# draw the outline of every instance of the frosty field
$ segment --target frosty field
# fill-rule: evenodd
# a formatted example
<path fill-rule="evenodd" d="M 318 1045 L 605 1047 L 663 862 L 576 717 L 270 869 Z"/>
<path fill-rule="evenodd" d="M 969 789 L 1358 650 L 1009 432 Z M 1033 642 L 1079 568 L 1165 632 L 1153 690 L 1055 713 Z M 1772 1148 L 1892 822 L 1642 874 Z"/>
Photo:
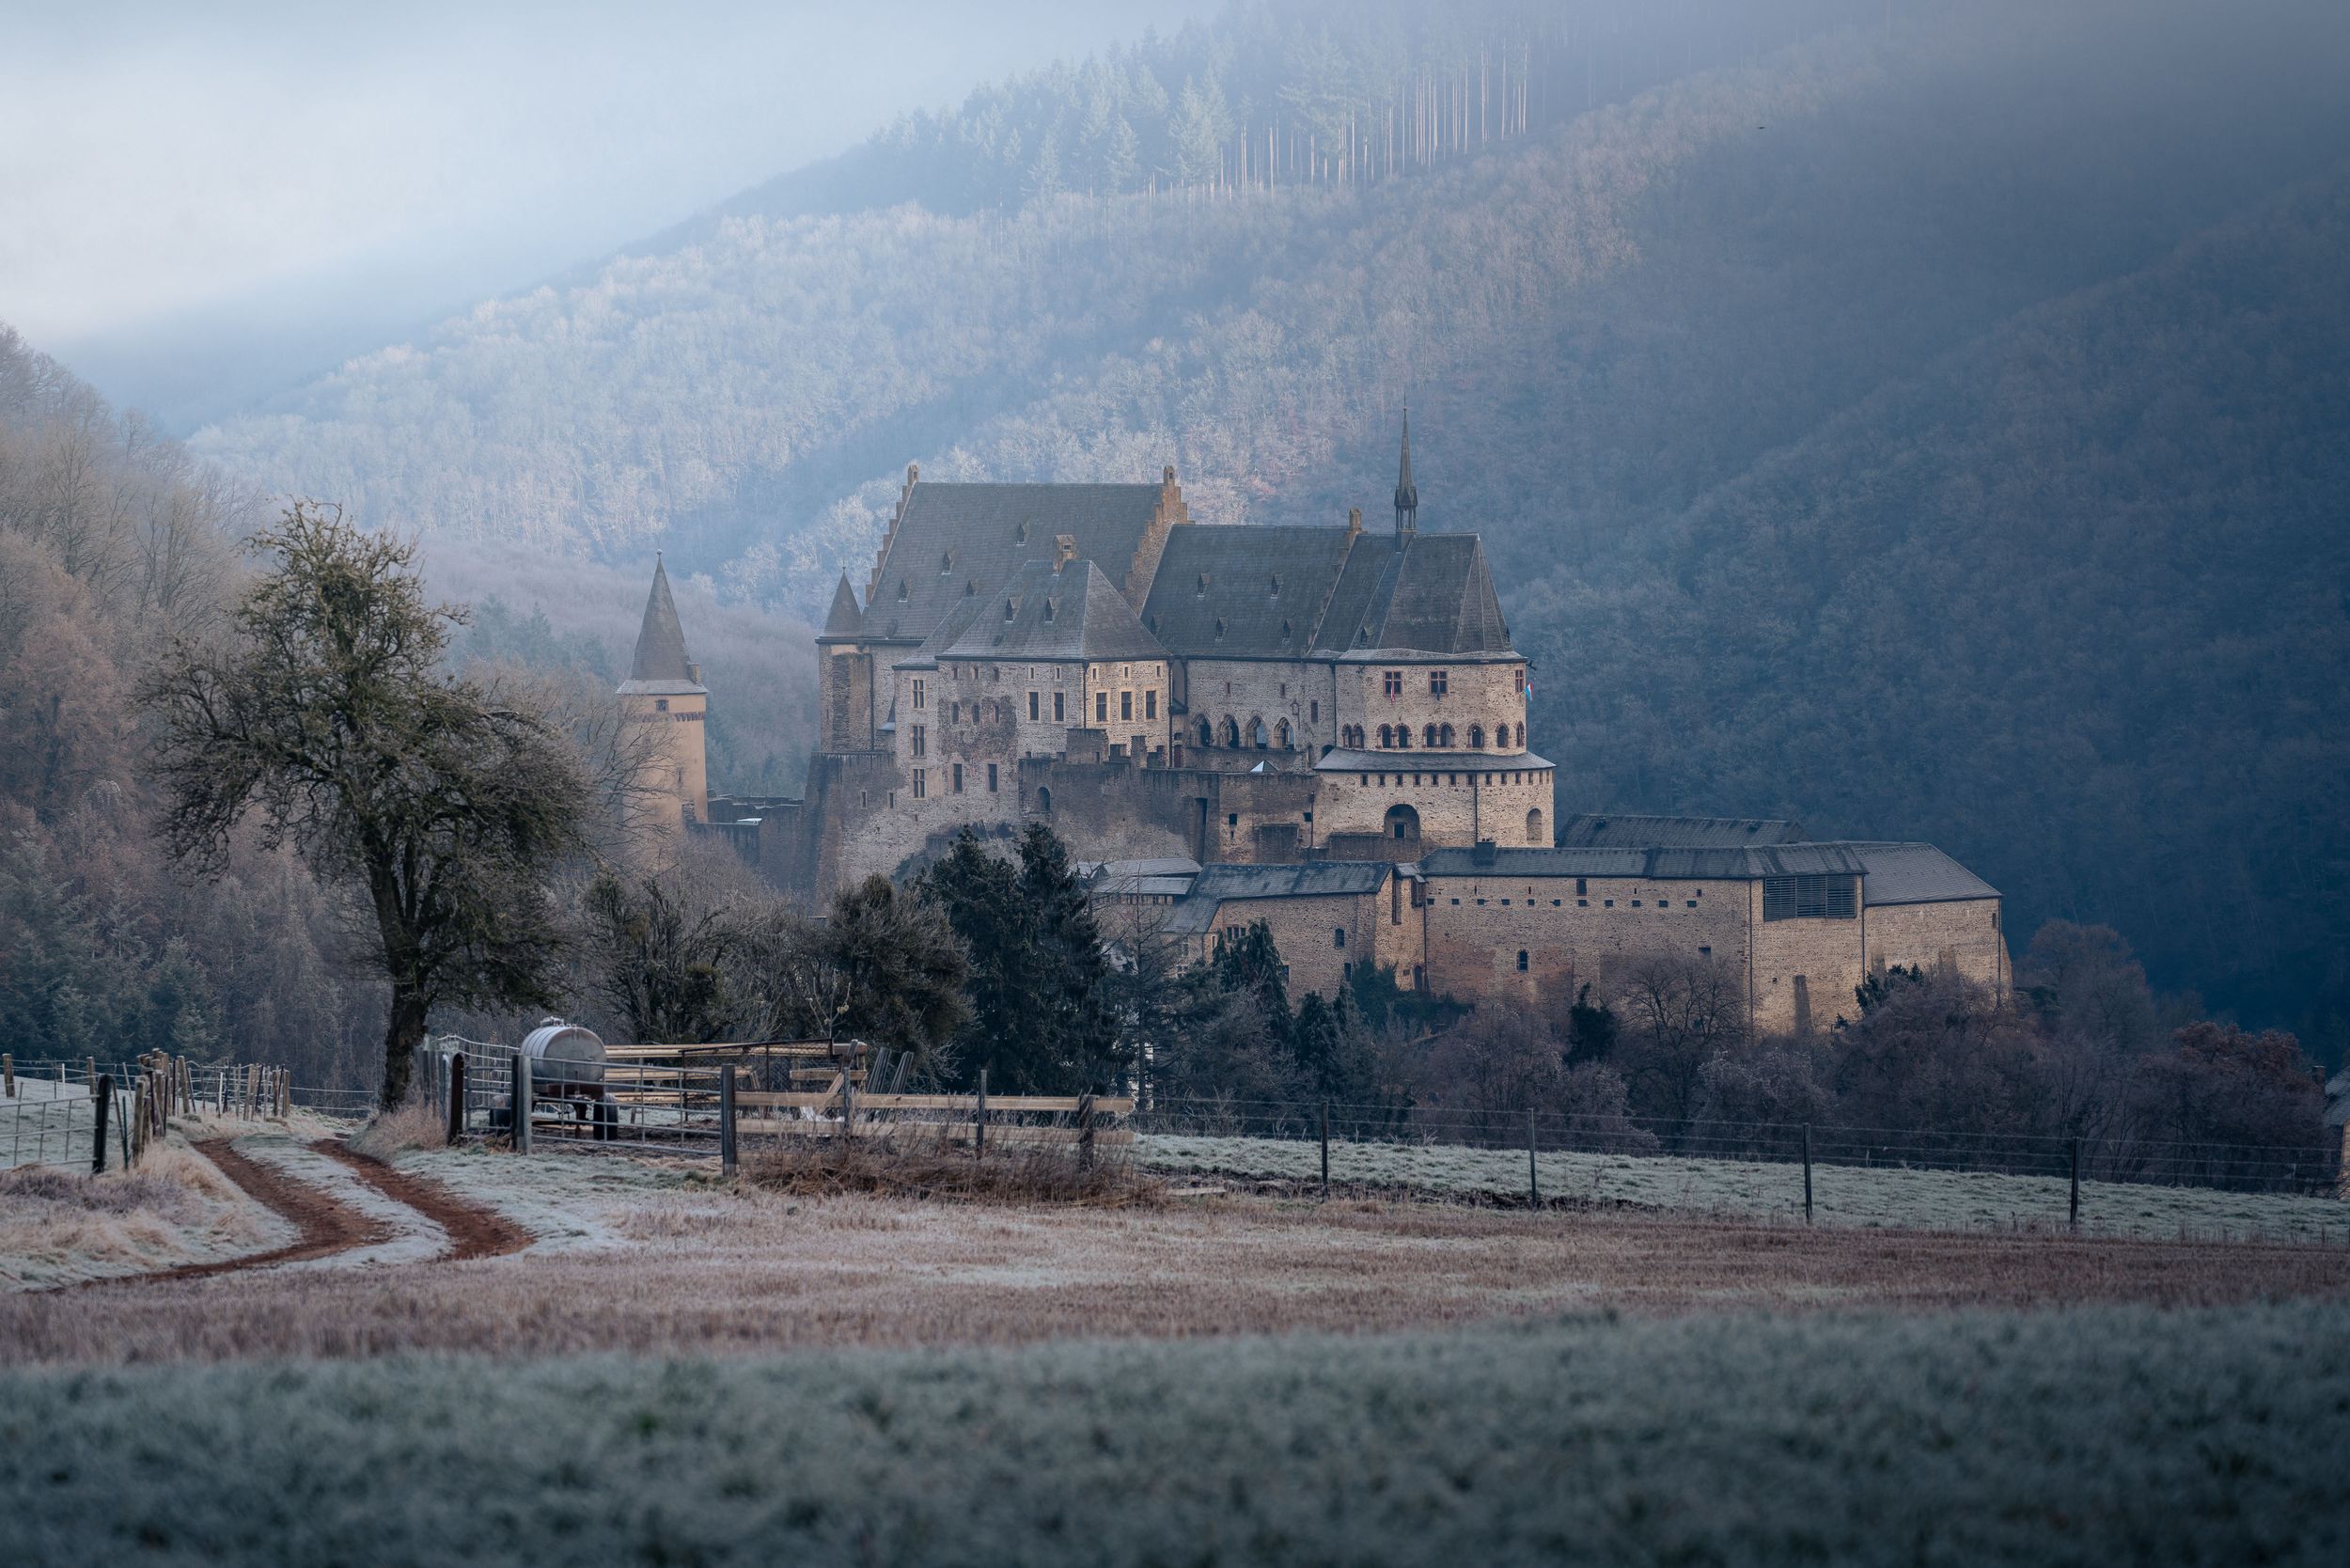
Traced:
<path fill-rule="evenodd" d="M 2350 1532 L 2338 1460 L 2350 1443 L 2350 1309 L 2310 1304 L 2212 1310 L 1639 1319 L 1589 1315 L 1442 1335 L 1058 1344 L 1011 1352 L 837 1353 L 740 1359 L 401 1357 L 362 1362 L 20 1372 L 0 1375 L 0 1558 L 10 1561 L 508 1562 L 1269 1563 L 1556 1562 L 2338 1562 Z"/>
<path fill-rule="evenodd" d="M 1820 1165 L 1814 1168 L 1815 1223 L 1846 1227 L 1950 1230 L 2063 1229 L 2067 1220 L 2068 1184 L 2062 1179 L 1942 1170 Z M 1793 1164 L 1556 1152 L 1535 1156 L 1543 1200 L 1671 1212 L 1785 1218 L 1802 1215 L 1802 1168 Z M 2350 1209 L 2333 1199 L 2109 1183 L 2083 1183 L 2080 1224 L 2085 1233 L 2134 1238 L 2253 1238 L 2297 1242 L 2350 1242 Z M 1333 1183 L 1419 1191 L 1438 1196 L 1486 1196 L 1523 1200 L 1528 1187 L 1526 1152 L 1449 1145 L 1334 1141 L 1330 1147 Z M 1293 1181 L 1318 1181 L 1320 1152 L 1313 1142 L 1271 1138 L 1145 1135 L 1136 1140 L 1137 1162 L 1165 1171 Z"/>

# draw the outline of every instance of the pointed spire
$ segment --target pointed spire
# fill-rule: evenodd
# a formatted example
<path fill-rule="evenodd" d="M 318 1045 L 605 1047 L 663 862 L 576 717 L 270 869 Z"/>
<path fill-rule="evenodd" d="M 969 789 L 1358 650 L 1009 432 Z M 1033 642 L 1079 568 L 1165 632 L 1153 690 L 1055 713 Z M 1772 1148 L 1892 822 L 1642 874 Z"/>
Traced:
<path fill-rule="evenodd" d="M 698 685 L 698 679 L 689 656 L 664 565 L 657 551 L 656 568 L 634 652 L 630 682 L 679 682 Z"/>
<path fill-rule="evenodd" d="M 822 632 L 824 636 L 854 637 L 861 631 L 861 616 L 854 590 L 845 570 L 840 575 Z"/>
<path fill-rule="evenodd" d="M 1398 534 L 1407 534 L 1416 530 L 1418 499 L 1412 474 L 1409 433 L 1408 408 L 1406 404 L 1403 413 L 1399 478 L 1394 494 Z"/>

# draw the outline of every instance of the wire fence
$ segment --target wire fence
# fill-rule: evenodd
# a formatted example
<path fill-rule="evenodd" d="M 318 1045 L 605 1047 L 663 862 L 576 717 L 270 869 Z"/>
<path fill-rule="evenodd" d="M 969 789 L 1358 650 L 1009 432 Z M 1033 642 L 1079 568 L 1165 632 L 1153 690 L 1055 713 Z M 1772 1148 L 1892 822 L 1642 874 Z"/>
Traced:
<path fill-rule="evenodd" d="M 2336 1195 L 2343 1171 L 2340 1147 L 2166 1140 L 2117 1136 L 2074 1137 L 2028 1134 L 1563 1114 L 1538 1110 L 1208 1098 L 1161 1099 L 1149 1100 L 1136 1120 L 1139 1131 L 1165 1136 L 1317 1140 L 1326 1117 L 1333 1140 L 1371 1145 L 1525 1149 L 1530 1137 L 1537 1151 L 1706 1160 L 1987 1173 L 2157 1185 L 2203 1186 L 2234 1191 Z"/>
<path fill-rule="evenodd" d="M 373 1096 L 358 1090 L 296 1089 L 284 1069 L 255 1063 L 201 1065 L 160 1055 L 133 1061 L 106 1061 L 91 1058 L 17 1064 L 10 1055 L 0 1054 L 0 1169 L 39 1167 L 94 1171 L 103 1164 L 128 1166 L 145 1146 L 148 1131 L 160 1132 L 172 1115 L 189 1114 L 256 1118 L 282 1116 L 297 1105 L 327 1116 L 361 1116 Z M 102 1110 L 111 1156 L 103 1163 L 97 1157 Z"/>

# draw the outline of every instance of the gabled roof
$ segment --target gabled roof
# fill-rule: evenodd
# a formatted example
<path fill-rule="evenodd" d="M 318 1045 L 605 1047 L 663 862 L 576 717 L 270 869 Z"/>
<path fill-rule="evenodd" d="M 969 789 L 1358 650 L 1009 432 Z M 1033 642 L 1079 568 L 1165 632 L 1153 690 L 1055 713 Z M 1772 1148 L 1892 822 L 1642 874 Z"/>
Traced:
<path fill-rule="evenodd" d="M 1316 623 L 1349 554 L 1350 531 L 1341 526 L 1193 525 L 1172 528 L 1143 612 L 1144 624 L 1170 652 L 1188 657 L 1301 657 L 1311 648 Z"/>
<path fill-rule="evenodd" d="M 1737 818 L 1657 816 L 1616 813 L 1588 813 L 1573 817 L 1561 824 L 1558 844 L 1563 848 L 1627 847 L 1738 848 L 1802 841 L 1805 837 L 1798 824 L 1783 820 Z"/>
<path fill-rule="evenodd" d="M 1290 865 L 1217 864 L 1203 868 L 1192 881 L 1190 893 L 1175 904 L 1162 929 L 1171 934 L 1198 934 L 1214 929 L 1218 907 L 1229 902 L 1305 897 L 1360 896 L 1377 892 L 1395 869 L 1390 863 L 1379 861 L 1332 861 Z"/>
<path fill-rule="evenodd" d="M 1480 541 L 1476 535 L 1369 532 L 1341 527 L 1193 525 L 1171 528 L 1144 611 L 1145 623 L 1172 654 L 1189 657 L 1289 657 L 1380 650 L 1455 656 L 1512 651 Z"/>
<path fill-rule="evenodd" d="M 861 629 L 862 616 L 858 608 L 854 592 L 847 574 L 844 571 L 839 578 L 821 635 L 824 637 L 854 638 Z"/>
<path fill-rule="evenodd" d="M 1028 562 L 997 592 L 972 599 L 967 616 L 958 608 L 959 631 L 948 625 L 921 651 L 932 659 L 1036 659 L 1067 660 L 1161 659 L 1166 651 L 1146 631 L 1132 608 L 1092 562 L 1079 558 L 1058 568 L 1047 562 Z"/>
<path fill-rule="evenodd" d="M 863 614 L 863 634 L 874 640 L 917 643 L 927 640 L 969 588 L 979 598 L 996 593 L 1026 562 L 1054 560 L 1058 536 L 1071 536 L 1077 555 L 1096 562 L 1116 582 L 1123 582 L 1164 494 L 1161 484 L 1001 484 L 910 482 Z"/>
<path fill-rule="evenodd" d="M 618 688 L 622 695 L 706 695 L 706 688 L 696 680 L 663 562 L 657 555 L 656 568 L 634 655 L 631 677 Z"/>

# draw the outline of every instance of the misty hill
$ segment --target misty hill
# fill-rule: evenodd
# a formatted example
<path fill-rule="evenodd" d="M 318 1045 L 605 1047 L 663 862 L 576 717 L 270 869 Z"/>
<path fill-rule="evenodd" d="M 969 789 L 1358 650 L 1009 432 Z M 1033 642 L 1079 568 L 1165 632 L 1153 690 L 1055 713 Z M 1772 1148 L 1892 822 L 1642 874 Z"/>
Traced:
<path fill-rule="evenodd" d="M 2049 913 L 2118 920 L 2154 957 L 2157 980 L 2337 1041 L 2350 1003 L 2329 960 L 2350 922 L 2323 898 L 2268 904 L 2350 840 L 2318 781 L 2341 723 L 2309 695 L 2349 675 L 2324 597 L 2280 596 L 2266 573 L 2287 559 L 2320 585 L 2330 544 L 2311 510 L 2342 409 L 2315 351 L 2340 325 L 2294 268 L 2342 271 L 2326 201 L 2350 124 L 2331 76 L 2345 22 L 2315 8 L 1902 7 L 1841 26 L 1831 7 L 1741 8 L 1734 37 L 1716 14 L 1536 28 L 1496 9 L 1395 32 L 1253 11 L 1099 66 L 1043 73 L 887 132 L 860 155 L 776 183 L 585 277 L 481 307 L 198 438 L 196 447 L 274 486 L 342 497 L 368 519 L 634 563 L 657 541 L 738 595 L 813 615 L 840 567 L 860 580 L 907 459 L 934 478 L 1131 478 L 1177 463 L 1197 518 L 1323 521 L 1384 496 L 1399 406 L 1412 400 L 1425 525 L 1485 532 L 1521 645 L 1544 654 L 1536 719 L 1563 742 L 1562 805 L 1795 811 L 1817 830 L 1938 838 L 2013 895 L 2018 936 Z M 1136 170 L 1058 149 L 1038 182 L 1039 140 L 1077 150 L 1104 102 L 1137 133 Z M 1385 124 L 1415 125 L 1421 107 L 1455 139 L 1390 165 Z M 1491 117 L 1494 66 L 1518 49 L 1525 114 Z M 1179 134 L 1222 100 L 1211 151 L 1185 164 Z M 1335 169 L 1323 156 L 1336 107 L 1355 129 Z M 1460 134 L 1471 100 L 1504 134 Z M 2302 663 L 2282 682 L 2264 669 L 2287 647 Z M 1305 183 L 1291 158 L 1311 110 Z"/>

